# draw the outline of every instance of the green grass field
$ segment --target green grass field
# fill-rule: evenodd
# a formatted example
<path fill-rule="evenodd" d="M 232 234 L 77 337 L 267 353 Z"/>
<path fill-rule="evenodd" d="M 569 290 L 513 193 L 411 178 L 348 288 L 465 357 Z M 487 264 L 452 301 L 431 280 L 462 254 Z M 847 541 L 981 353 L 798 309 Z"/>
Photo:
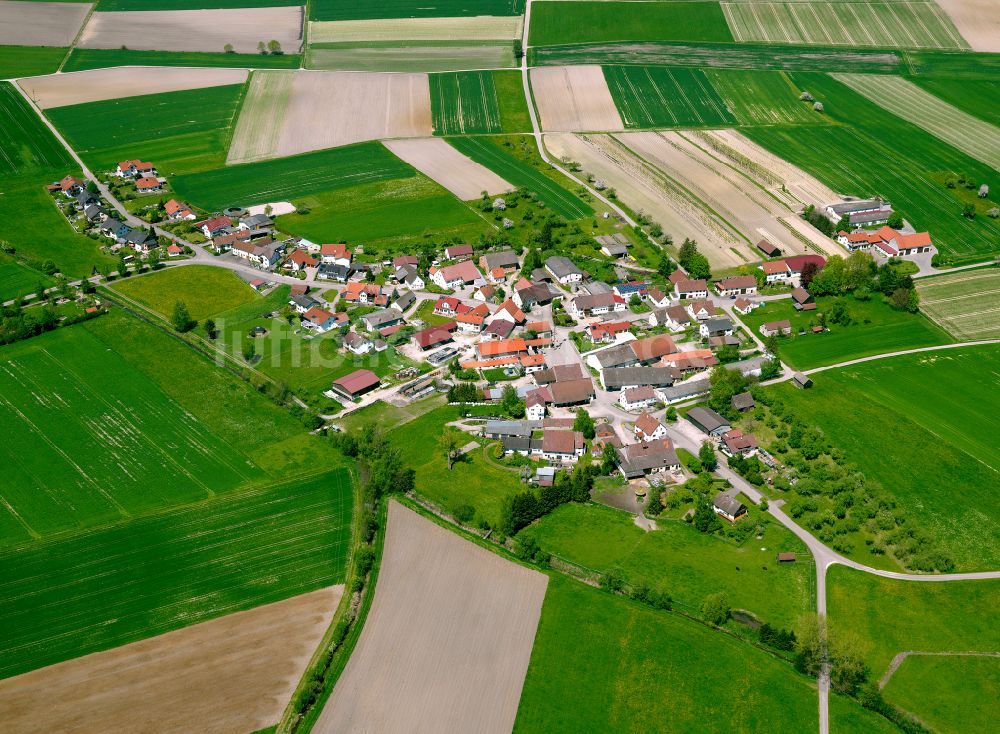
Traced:
<path fill-rule="evenodd" d="M 792 307 L 790 299 L 768 302 L 747 315 L 739 317 L 754 334 L 760 335 L 759 326 L 765 323 L 788 319 L 793 326 L 793 336 L 781 338 L 779 344 L 781 359 L 796 369 L 804 370 L 838 363 L 858 358 L 905 349 L 945 344 L 953 341 L 947 333 L 923 315 L 897 311 L 883 301 L 881 295 L 873 294 L 871 300 L 862 302 L 850 297 L 845 298 L 853 322 L 846 326 L 828 323 L 829 332 L 814 334 L 809 331 L 810 324 L 816 322 L 818 313 L 828 308 L 836 299 L 832 297 L 817 298 L 817 311 L 797 311 Z M 799 329 L 804 329 L 807 333 L 798 335 Z"/>
<path fill-rule="evenodd" d="M 352 508 L 350 478 L 346 471 L 340 471 L 207 501 L 53 542 L 43 542 L 0 556 L 4 569 L 4 591 L 0 604 L 0 621 L 6 631 L 0 644 L 0 677 L 7 677 L 78 656 L 114 647 L 212 618 L 297 595 L 343 581 Z"/>
<path fill-rule="evenodd" d="M 310 19 L 326 21 L 378 18 L 433 17 L 450 17 L 492 15 L 497 16 L 522 14 L 524 9 L 524 0 L 438 0 L 432 4 L 419 0 L 382 0 L 376 4 L 365 0 L 313 0 L 310 6 Z"/>
<path fill-rule="evenodd" d="M 741 545 L 726 539 L 703 534 L 685 522 L 662 520 L 657 530 L 647 533 L 636 526 L 631 515 L 599 505 L 568 504 L 557 509 L 523 531 L 521 535 L 534 537 L 544 551 L 599 572 L 618 567 L 631 583 L 645 582 L 650 588 L 663 588 L 678 603 L 696 611 L 706 596 L 721 591 L 725 592 L 734 607 L 750 611 L 760 619 L 781 627 L 791 628 L 812 607 L 811 578 L 815 568 L 811 563 L 777 564 L 776 553 L 787 549 L 808 556 L 806 549 L 792 534 L 775 524 L 768 524 L 762 540 L 750 539 Z"/>
<path fill-rule="evenodd" d="M 246 303 L 260 300 L 258 294 L 241 278 L 232 271 L 209 266 L 192 265 L 167 269 L 144 277 L 122 280 L 115 283 L 112 289 L 143 304 L 169 319 L 178 300 L 183 300 L 192 318 L 200 321 Z"/>
<path fill-rule="evenodd" d="M 1000 568 L 1000 521 L 992 501 L 1000 464 L 1000 451 L 991 428 L 1000 409 L 1000 391 L 993 389 L 1000 366 L 1000 347 L 980 346 L 901 356 L 817 374 L 811 391 L 798 391 L 784 384 L 780 392 L 808 424 L 819 426 L 834 445 L 843 450 L 847 459 L 879 483 L 918 524 L 949 550 L 959 571 Z"/>
<path fill-rule="evenodd" d="M 827 120 L 811 109 L 810 103 L 799 100 L 800 91 L 786 72 L 776 71 L 742 70 L 728 69 L 711 69 L 705 72 L 712 85 L 741 125 L 804 124 L 822 124 Z"/>
<path fill-rule="evenodd" d="M 88 49 L 74 48 L 63 68 L 65 72 L 121 66 L 230 67 L 295 69 L 299 67 L 302 59 L 299 54 L 286 54 L 278 56 L 254 54 L 235 54 L 196 52 L 147 51 L 127 49 Z"/>
<path fill-rule="evenodd" d="M 624 123 L 629 128 L 690 127 L 728 125 L 736 121 L 703 71 L 696 69 L 641 66 L 605 66 L 603 70 L 609 89 Z"/>
<path fill-rule="evenodd" d="M 984 121 L 994 124 L 1000 119 L 1000 79 L 995 78 L 988 80 L 946 78 L 942 79 L 917 76 L 909 80 L 915 84 L 951 105 Z"/>
<path fill-rule="evenodd" d="M 941 251 L 963 258 L 976 259 L 996 250 L 1000 237 L 1000 221 L 985 217 L 985 205 L 975 197 L 975 190 L 946 188 L 946 178 L 962 173 L 978 183 L 988 183 L 991 189 L 1000 190 L 1000 174 L 916 126 L 888 112 L 826 75 L 797 73 L 792 78 L 798 87 L 808 91 L 825 106 L 825 113 L 834 124 L 814 127 L 788 127 L 748 128 L 744 132 L 751 139 L 815 176 L 835 190 L 859 196 L 882 195 L 919 230 L 929 230 Z M 978 203 L 980 215 L 971 221 L 961 215 L 964 203 Z"/>
<path fill-rule="evenodd" d="M 490 169 L 516 186 L 523 186 L 535 193 L 542 202 L 551 210 L 569 219 L 579 219 L 593 214 L 593 208 L 581 200 L 534 167 L 516 158 L 491 141 L 477 138 L 449 138 L 448 142 L 462 153 Z"/>
<path fill-rule="evenodd" d="M 718 2 L 604 2 L 575 1 L 533 2 L 529 42 L 531 46 L 623 41 L 685 41 L 732 42 L 732 36 Z"/>
<path fill-rule="evenodd" d="M 224 166 L 237 108 L 244 89 L 244 85 L 229 85 L 65 106 L 49 110 L 48 115 L 78 153 L 97 171 L 112 170 L 119 160 L 134 158 L 153 161 L 161 174 L 187 173 Z M 136 123 L 146 115 L 156 119 L 152 127 Z"/>
<path fill-rule="evenodd" d="M 49 74 L 55 72 L 67 52 L 67 48 L 27 46 L 0 46 L 0 78 L 11 78 Z"/>
<path fill-rule="evenodd" d="M 519 133 L 530 132 L 530 123 L 519 71 L 471 71 L 433 74 L 429 77 L 432 114 L 435 133 L 441 135 L 506 133 Z"/>
<path fill-rule="evenodd" d="M 68 154 L 28 105 L 24 99 L 11 83 L 0 81 L 0 115 L 5 133 L 0 138 L 0 174 L 21 174 L 38 169 L 47 171 L 64 167 L 70 169 L 75 167 Z M 42 178 L 41 184 L 50 182 Z"/>
<path fill-rule="evenodd" d="M 989 731 L 995 723 L 995 706 L 990 706 L 987 702 L 1000 700 L 1000 657 L 952 657 L 910 656 L 904 661 L 883 690 L 883 696 L 890 702 L 912 714 L 941 734 L 960 734 Z"/>
<path fill-rule="evenodd" d="M 266 161 L 230 166 L 194 174 L 176 176 L 171 182 L 176 192 L 193 203 L 211 212 L 238 203 L 243 206 L 292 199 L 379 181 L 415 176 L 416 172 L 376 141 Z"/>
<path fill-rule="evenodd" d="M 933 320 L 958 340 L 970 341 L 1000 337 L 1000 322 L 996 315 L 1000 305 L 1000 269 L 988 268 L 943 275 L 917 281 L 922 310 Z"/>
<path fill-rule="evenodd" d="M 0 253 L 0 302 L 31 293 L 37 293 L 40 282 L 47 287 L 53 285 L 54 281 L 40 272 L 31 269 L 23 265 L 10 256 Z"/>

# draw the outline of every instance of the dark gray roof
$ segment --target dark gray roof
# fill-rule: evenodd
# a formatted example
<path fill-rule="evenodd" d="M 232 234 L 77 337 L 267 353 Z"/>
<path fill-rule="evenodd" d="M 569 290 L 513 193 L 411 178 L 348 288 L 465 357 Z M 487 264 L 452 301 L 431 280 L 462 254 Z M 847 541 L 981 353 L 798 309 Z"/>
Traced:
<path fill-rule="evenodd" d="M 312 307 L 321 305 L 317 300 L 307 295 L 298 295 L 290 297 L 290 300 L 298 306 L 307 310 Z"/>
<path fill-rule="evenodd" d="M 416 299 L 415 295 L 409 291 L 403 291 L 396 299 L 393 304 L 402 311 L 404 311 L 414 304 L 413 303 Z"/>
<path fill-rule="evenodd" d="M 532 427 L 527 421 L 487 421 L 484 428 L 484 432 L 490 435 L 509 436 L 530 437 L 532 432 Z"/>
<path fill-rule="evenodd" d="M 704 323 L 709 333 L 712 334 L 722 333 L 726 331 L 733 330 L 734 326 L 728 318 L 719 317 L 721 318 L 711 318 L 705 321 Z"/>
<path fill-rule="evenodd" d="M 887 202 L 879 198 L 842 202 L 830 205 L 830 209 L 839 215 L 849 214 L 867 209 L 886 207 L 889 206 Z"/>
<path fill-rule="evenodd" d="M 734 370 L 739 370 L 743 375 L 748 376 L 752 374 L 759 374 L 764 363 L 768 361 L 764 356 L 756 356 L 741 361 L 729 363 L 724 365 L 727 369 Z"/>
<path fill-rule="evenodd" d="M 715 497 L 713 501 L 714 506 L 728 515 L 734 517 L 738 515 L 742 511 L 746 509 L 745 506 L 734 497 L 724 492 L 719 492 Z"/>
<path fill-rule="evenodd" d="M 488 253 L 482 255 L 486 270 L 491 270 L 498 267 L 517 267 L 519 263 L 517 255 L 511 250 L 504 250 L 504 251 Z"/>
<path fill-rule="evenodd" d="M 603 281 L 595 281 L 590 283 L 589 283 L 582 286 L 582 290 L 590 295 L 596 295 L 608 293 L 612 293 L 613 291 L 612 287 Z"/>
<path fill-rule="evenodd" d="M 240 220 L 240 223 L 251 229 L 256 229 L 260 228 L 273 227 L 273 220 L 265 214 L 261 213 L 248 216 Z"/>
<path fill-rule="evenodd" d="M 755 407 L 755 402 L 750 392 L 745 392 L 733 396 L 731 401 L 734 408 L 738 410 L 746 410 Z"/>
<path fill-rule="evenodd" d="M 710 390 L 710 381 L 707 379 L 700 379 L 686 382 L 661 390 L 660 394 L 664 401 L 669 403 L 674 402 L 706 393 Z"/>
<path fill-rule="evenodd" d="M 603 371 L 602 378 L 607 389 L 614 389 L 629 385 L 634 385 L 660 387 L 668 387 L 674 384 L 673 369 L 666 367 L 626 367 L 624 368 L 608 368 Z"/>
<path fill-rule="evenodd" d="M 536 439 L 534 440 L 529 437 L 515 436 L 505 436 L 502 440 L 502 444 L 505 451 L 529 451 L 536 447 L 540 447 L 541 441 Z"/>
<path fill-rule="evenodd" d="M 690 410 L 686 416 L 689 421 L 706 433 L 711 433 L 730 426 L 729 422 L 722 416 L 710 409 L 701 407 L 695 407 Z"/>
<path fill-rule="evenodd" d="M 596 357 L 602 369 L 612 368 L 627 365 L 634 364 L 639 361 L 631 345 L 631 341 L 626 343 L 617 345 L 601 351 L 597 353 Z"/>
<path fill-rule="evenodd" d="M 621 463 L 621 468 L 627 477 L 640 476 L 651 470 L 667 467 L 679 466 L 680 462 L 675 451 L 668 443 L 661 440 L 645 443 L 632 444 L 619 449 L 619 456 Z"/>
<path fill-rule="evenodd" d="M 397 322 L 402 318 L 401 314 L 397 309 L 389 308 L 385 308 L 377 311 L 366 314 L 360 318 L 371 328 L 377 329 L 391 323 Z"/>
<path fill-rule="evenodd" d="M 572 275 L 583 275 L 582 271 L 568 258 L 563 256 L 552 256 L 546 259 L 545 264 L 548 270 L 554 274 L 557 278 L 561 278 Z"/>
<path fill-rule="evenodd" d="M 132 244 L 142 244 L 156 239 L 154 237 L 150 236 L 148 232 L 144 230 L 135 230 L 133 229 L 126 233 L 122 238 L 124 242 Z"/>

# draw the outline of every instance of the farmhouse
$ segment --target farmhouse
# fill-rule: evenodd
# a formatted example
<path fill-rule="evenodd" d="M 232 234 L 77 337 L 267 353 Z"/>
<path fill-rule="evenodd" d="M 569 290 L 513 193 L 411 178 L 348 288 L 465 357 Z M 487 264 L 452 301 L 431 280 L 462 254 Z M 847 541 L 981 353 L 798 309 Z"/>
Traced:
<path fill-rule="evenodd" d="M 580 380 L 585 377 L 585 373 L 579 361 L 567 364 L 558 365 L 536 372 L 533 377 L 536 384 L 540 386 L 549 385 L 556 382 L 562 382 Z"/>
<path fill-rule="evenodd" d="M 734 298 L 739 295 L 753 295 L 757 293 L 758 286 L 756 278 L 750 275 L 745 276 L 735 276 L 724 279 L 715 283 L 715 287 L 717 291 L 721 296 Z"/>
<path fill-rule="evenodd" d="M 920 232 L 909 234 L 904 234 L 885 225 L 876 232 L 853 231 L 849 233 L 842 230 L 838 233 L 837 240 L 851 252 L 861 250 L 872 251 L 884 257 L 905 257 L 933 251 L 934 247 L 928 232 Z"/>
<path fill-rule="evenodd" d="M 731 427 L 726 419 L 711 409 L 700 407 L 695 407 L 690 410 L 686 416 L 687 420 L 700 430 L 710 436 L 717 437 L 729 431 Z"/>
<path fill-rule="evenodd" d="M 499 278 L 490 278 L 496 280 L 501 280 L 508 274 L 517 270 L 519 263 L 517 255 L 511 249 L 498 252 L 485 254 L 480 257 L 479 264 L 482 269 L 492 275 L 496 271 L 500 269 L 501 273 Z"/>
<path fill-rule="evenodd" d="M 715 316 L 716 311 L 714 303 L 710 300 L 696 300 L 686 305 L 686 311 L 690 318 L 700 321 L 706 320 Z"/>
<path fill-rule="evenodd" d="M 719 492 L 713 500 L 713 510 L 719 515 L 732 522 L 734 522 L 747 513 L 747 508 L 732 496 L 724 492 Z"/>
<path fill-rule="evenodd" d="M 545 260 L 545 268 L 554 277 L 556 281 L 563 285 L 568 285 L 574 283 L 578 283 L 583 280 L 584 274 L 570 259 L 563 256 L 551 256 Z"/>
<path fill-rule="evenodd" d="M 416 268 L 419 264 L 419 257 L 415 255 L 400 255 L 393 258 L 392 263 L 393 267 L 396 268 L 407 266 Z"/>
<path fill-rule="evenodd" d="M 197 218 L 195 214 L 188 205 L 171 198 L 164 205 L 164 210 L 167 218 L 173 221 L 192 221 Z"/>
<path fill-rule="evenodd" d="M 733 429 L 723 434 L 721 448 L 724 453 L 730 456 L 749 456 L 756 453 L 758 446 L 755 437 L 751 434 L 745 434 L 739 429 Z"/>
<path fill-rule="evenodd" d="M 553 404 L 557 406 L 565 406 L 589 403 L 595 396 L 593 385 L 590 378 L 553 382 L 549 387 Z"/>
<path fill-rule="evenodd" d="M 332 265 L 338 265 L 349 268 L 352 261 L 352 251 L 348 249 L 345 244 L 322 244 L 320 250 L 320 259 L 323 264 Z"/>
<path fill-rule="evenodd" d="M 675 298 L 682 299 L 696 298 L 703 299 L 708 297 L 707 281 L 703 279 L 691 280 L 691 278 L 675 282 L 674 291 Z"/>
<path fill-rule="evenodd" d="M 626 303 L 623 298 L 613 293 L 603 293 L 605 294 L 587 295 L 579 296 L 571 301 L 570 306 L 571 312 L 575 318 L 581 319 L 608 313 L 613 311 L 618 312 L 626 310 Z"/>
<path fill-rule="evenodd" d="M 667 439 L 659 439 L 654 441 L 633 444 L 619 449 L 619 468 L 626 479 L 636 478 L 655 473 L 679 471 L 681 467 L 680 462 L 671 442 Z"/>
<path fill-rule="evenodd" d="M 644 411 L 637 418 L 634 424 L 634 433 L 637 440 L 642 441 L 650 441 L 662 438 L 666 435 L 666 427 L 650 414 Z"/>
<path fill-rule="evenodd" d="M 803 269 L 809 264 L 814 264 L 818 269 L 822 269 L 826 263 L 825 258 L 817 255 L 799 255 L 778 260 L 763 262 L 760 267 L 764 272 L 767 283 L 790 281 L 797 286 Z"/>
<path fill-rule="evenodd" d="M 378 387 L 380 383 L 379 377 L 369 370 L 362 369 L 351 373 L 343 377 L 333 381 L 332 388 L 335 392 L 350 400 L 353 400 L 370 391 Z"/>
<path fill-rule="evenodd" d="M 466 244 L 461 245 L 453 245 L 446 247 L 444 253 L 446 259 L 453 260 L 466 259 L 472 257 L 473 253 L 473 246 Z"/>
<path fill-rule="evenodd" d="M 786 336 L 791 334 L 791 324 L 789 320 L 778 320 L 780 321 L 769 322 L 761 325 L 759 331 L 765 337 L 776 335 Z"/>
<path fill-rule="evenodd" d="M 631 410 L 644 409 L 652 406 L 656 401 L 656 396 L 653 387 L 649 386 L 627 388 L 620 393 L 618 403 L 625 410 Z"/>
<path fill-rule="evenodd" d="M 198 226 L 207 238 L 211 239 L 220 234 L 225 234 L 231 231 L 232 222 L 229 217 L 220 216 L 211 218 L 200 223 Z"/>
<path fill-rule="evenodd" d="M 549 461 L 572 462 L 583 456 L 585 449 L 585 441 L 582 433 L 576 431 L 554 430 L 544 430 L 541 445 L 541 456 Z"/>
<path fill-rule="evenodd" d="M 455 264 L 439 268 L 431 268 L 431 279 L 437 287 L 448 289 L 460 288 L 483 278 L 473 262 L 465 260 Z"/>
<path fill-rule="evenodd" d="M 664 326 L 673 331 L 682 331 L 689 323 L 689 315 L 687 310 L 681 306 L 672 306 L 667 308 L 651 312 L 649 317 L 648 322 L 651 327 Z"/>
<path fill-rule="evenodd" d="M 668 367 L 625 367 L 604 369 L 600 373 L 602 385 L 606 390 L 625 390 L 636 387 L 649 386 L 654 388 L 669 387 L 673 385 L 679 373 Z"/>

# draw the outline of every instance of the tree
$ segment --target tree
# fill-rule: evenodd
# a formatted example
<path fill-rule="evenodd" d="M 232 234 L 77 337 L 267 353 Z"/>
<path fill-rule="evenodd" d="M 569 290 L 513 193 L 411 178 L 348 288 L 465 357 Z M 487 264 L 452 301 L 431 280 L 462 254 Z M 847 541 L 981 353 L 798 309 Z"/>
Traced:
<path fill-rule="evenodd" d="M 889 298 L 890 304 L 894 309 L 902 311 L 916 312 L 919 308 L 919 297 L 914 288 L 898 288 L 892 292 Z"/>
<path fill-rule="evenodd" d="M 722 527 L 721 521 L 706 498 L 702 497 L 698 501 L 692 521 L 693 526 L 702 533 L 710 533 L 715 531 Z"/>
<path fill-rule="evenodd" d="M 90 193 L 95 195 L 99 193 L 98 187 L 95 181 L 92 180 L 88 180 L 86 186 L 86 191 Z"/>
<path fill-rule="evenodd" d="M 679 250 L 678 259 L 682 267 L 687 268 L 687 264 L 694 256 L 698 254 L 697 245 L 696 241 L 686 237 Z"/>
<path fill-rule="evenodd" d="M 267 47 L 271 54 L 276 55 L 282 55 L 283 51 L 280 44 L 277 40 L 271 40 L 268 42 Z"/>
<path fill-rule="evenodd" d="M 726 593 L 720 592 L 709 595 L 703 600 L 701 607 L 701 611 L 706 620 L 715 625 L 720 626 L 728 620 L 731 614 L 731 609 Z"/>
<path fill-rule="evenodd" d="M 803 266 L 800 278 L 800 286 L 808 291 L 810 285 L 817 274 L 819 270 L 818 266 L 815 262 L 809 261 Z"/>
<path fill-rule="evenodd" d="M 605 443 L 602 450 L 601 463 L 602 474 L 609 475 L 616 469 L 618 462 L 618 456 L 617 451 L 611 443 Z"/>
<path fill-rule="evenodd" d="M 458 457 L 461 446 L 462 436 L 458 430 L 450 426 L 445 426 L 439 439 L 439 445 L 445 454 L 449 472 L 452 468 L 455 460 Z"/>
<path fill-rule="evenodd" d="M 514 56 L 516 60 L 520 61 L 524 55 L 522 39 L 513 39 L 513 50 Z"/>
<path fill-rule="evenodd" d="M 894 211 L 888 218 L 887 222 L 887 226 L 893 229 L 897 230 L 902 229 L 904 223 L 902 215 L 898 212 Z"/>
<path fill-rule="evenodd" d="M 801 619 L 796 633 L 795 658 L 795 666 L 797 670 L 808 675 L 817 676 L 821 669 L 825 658 L 826 648 L 826 640 L 824 632 L 820 629 L 817 617 L 809 615 Z"/>
<path fill-rule="evenodd" d="M 831 667 L 831 683 L 834 689 L 841 693 L 853 696 L 867 679 L 869 669 L 864 659 L 863 646 L 860 638 L 854 632 L 840 632 L 829 640 L 829 656 Z"/>
<path fill-rule="evenodd" d="M 512 385 L 508 384 L 502 389 L 501 403 L 501 407 L 505 414 L 510 415 L 515 415 L 519 413 L 523 416 L 524 406 L 523 401 L 518 397 L 517 392 Z"/>
<path fill-rule="evenodd" d="M 206 319 L 203 325 L 203 329 L 206 335 L 210 339 L 215 339 L 216 333 L 216 325 L 213 319 Z"/>
<path fill-rule="evenodd" d="M 706 441 L 701 444 L 698 455 L 699 460 L 707 471 L 713 471 L 717 468 L 718 462 L 717 457 L 711 442 Z"/>
<path fill-rule="evenodd" d="M 975 218 L 976 214 L 975 205 L 971 204 L 967 204 L 963 207 L 962 216 L 971 220 Z"/>
<path fill-rule="evenodd" d="M 191 330 L 196 323 L 190 316 L 186 305 L 183 301 L 179 300 L 175 302 L 171 321 L 174 327 L 177 331 L 183 333 Z"/>
<path fill-rule="evenodd" d="M 980 198 L 987 198 L 989 194 L 989 187 L 987 184 L 983 184 L 979 187 L 978 196 Z"/>
<path fill-rule="evenodd" d="M 581 432 L 585 438 L 592 439 L 595 434 L 595 427 L 594 422 L 585 409 L 579 408 L 576 413 L 572 430 Z"/>
<path fill-rule="evenodd" d="M 159 265 L 159 255 L 156 249 L 151 250 L 147 257 L 147 263 L 151 271 L 152 270 L 156 270 Z"/>
<path fill-rule="evenodd" d="M 260 41 L 257 46 L 258 52 L 263 55 L 266 55 L 267 52 L 265 43 L 262 41 Z"/>
<path fill-rule="evenodd" d="M 644 513 L 648 518 L 654 518 L 660 515 L 664 510 L 661 497 L 661 491 L 656 484 L 650 487 L 649 497 L 647 503 Z"/>
<path fill-rule="evenodd" d="M 659 260 L 657 267 L 658 274 L 667 279 L 676 270 L 677 266 L 675 262 L 669 258 L 666 254 L 662 254 Z"/>
<path fill-rule="evenodd" d="M 117 270 L 120 277 L 125 277 L 128 273 L 128 264 L 125 258 L 124 253 L 120 253 L 119 257 Z"/>
<path fill-rule="evenodd" d="M 673 405 L 667 408 L 665 415 L 665 419 L 670 422 L 677 422 L 677 410 Z"/>
<path fill-rule="evenodd" d="M 232 43 L 228 43 L 224 45 L 224 52 L 228 54 L 236 53 Z"/>

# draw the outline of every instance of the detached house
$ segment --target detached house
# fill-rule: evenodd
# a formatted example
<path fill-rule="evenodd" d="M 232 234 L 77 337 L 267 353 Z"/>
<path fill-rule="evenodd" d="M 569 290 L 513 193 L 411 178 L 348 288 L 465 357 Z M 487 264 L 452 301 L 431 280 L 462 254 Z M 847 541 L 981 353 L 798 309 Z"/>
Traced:
<path fill-rule="evenodd" d="M 699 331 L 701 337 L 705 339 L 722 336 L 732 336 L 734 332 L 734 325 L 728 318 L 722 317 L 708 319 L 700 324 Z"/>
<path fill-rule="evenodd" d="M 707 280 L 701 279 L 693 280 L 687 279 L 675 283 L 674 290 L 675 297 L 679 299 L 706 299 L 708 296 Z"/>
<path fill-rule="evenodd" d="M 165 203 L 164 208 L 167 218 L 173 221 L 192 221 L 197 218 L 195 214 L 188 205 L 171 198 Z"/>
<path fill-rule="evenodd" d="M 666 308 L 651 312 L 647 321 L 651 327 L 664 326 L 672 331 L 682 331 L 690 322 L 689 314 L 685 307 L 679 306 L 673 306 Z"/>
<path fill-rule="evenodd" d="M 312 267 L 316 267 L 318 263 L 317 259 L 311 256 L 307 251 L 300 249 L 295 249 L 289 256 L 286 262 L 287 266 L 296 272 Z"/>
<path fill-rule="evenodd" d="M 334 314 L 322 308 L 314 306 L 303 314 L 302 325 L 307 328 L 315 330 L 319 333 L 323 333 L 333 328 L 338 324 Z"/>
<path fill-rule="evenodd" d="M 68 175 L 59 181 L 58 187 L 66 197 L 76 197 L 85 190 L 86 182 L 82 179 Z"/>
<path fill-rule="evenodd" d="M 651 474 L 680 470 L 681 465 L 671 442 L 667 439 L 659 439 L 654 441 L 638 443 L 623 447 L 619 451 L 619 468 L 626 479 L 636 478 Z"/>
<path fill-rule="evenodd" d="M 553 277 L 558 282 L 563 285 L 568 285 L 582 282 L 584 274 L 570 259 L 563 256 L 551 256 L 545 260 L 545 268 Z"/>
<path fill-rule="evenodd" d="M 621 312 L 626 310 L 627 305 L 625 299 L 613 292 L 579 296 L 571 301 L 569 311 L 578 320 L 612 312 Z"/>
<path fill-rule="evenodd" d="M 651 386 L 642 386 L 622 390 L 619 396 L 618 403 L 625 410 L 634 410 L 647 408 L 655 404 L 657 400 L 654 388 Z"/>
<path fill-rule="evenodd" d="M 467 260 L 440 268 L 431 268 L 431 279 L 438 287 L 446 289 L 457 289 L 481 279 L 482 277 L 475 264 Z"/>
<path fill-rule="evenodd" d="M 136 180 L 136 189 L 138 193 L 149 193 L 159 191 L 162 189 L 162 185 L 158 179 L 154 177 L 141 177 Z"/>
<path fill-rule="evenodd" d="M 715 307 L 713 302 L 709 300 L 699 300 L 688 304 L 685 308 L 690 318 L 700 321 L 706 320 L 715 316 Z"/>
<path fill-rule="evenodd" d="M 746 515 L 747 511 L 746 507 L 732 496 L 723 492 L 719 492 L 715 497 L 713 501 L 713 509 L 716 513 L 731 522 L 733 522 Z"/>
<path fill-rule="evenodd" d="M 671 300 L 670 295 L 663 293 L 659 287 L 653 286 L 647 290 L 646 296 L 654 308 L 661 309 L 669 307 Z"/>
<path fill-rule="evenodd" d="M 461 245 L 453 245 L 446 247 L 444 253 L 445 259 L 452 260 L 457 260 L 471 258 L 473 255 L 473 246 L 466 244 Z"/>
<path fill-rule="evenodd" d="M 634 424 L 634 433 L 637 440 L 645 442 L 652 441 L 666 437 L 666 427 L 650 414 L 646 412 L 642 412 L 637 418 Z"/>
<path fill-rule="evenodd" d="M 789 320 L 778 320 L 780 321 L 769 322 L 761 325 L 759 331 L 764 337 L 768 337 L 774 335 L 786 336 L 791 334 L 791 324 Z"/>
<path fill-rule="evenodd" d="M 155 174 L 155 169 L 152 163 L 135 160 L 127 160 L 118 163 L 114 174 L 121 178 L 131 178 L 145 176 L 149 176 Z"/>
<path fill-rule="evenodd" d="M 344 336 L 343 344 L 345 348 L 352 353 L 359 356 L 370 353 L 374 347 L 373 342 L 367 338 L 355 332 L 350 332 Z"/>
<path fill-rule="evenodd" d="M 330 265 L 339 265 L 349 269 L 352 261 L 352 251 L 348 249 L 345 244 L 322 244 L 320 250 L 320 260 L 323 264 Z"/>
<path fill-rule="evenodd" d="M 734 298 L 740 295 L 753 295 L 757 293 L 758 287 L 757 281 L 754 276 L 749 275 L 745 276 L 734 276 L 719 281 L 715 283 L 715 287 L 720 296 Z"/>
<path fill-rule="evenodd" d="M 198 226 L 206 237 L 210 239 L 220 234 L 224 234 L 230 232 L 232 227 L 232 220 L 228 217 L 220 216 L 211 218 L 202 222 Z"/>
<path fill-rule="evenodd" d="M 394 276 L 397 282 L 408 287 L 412 290 L 423 290 L 426 285 L 423 279 L 419 274 L 416 268 L 410 265 L 401 265 L 395 271 Z"/>

